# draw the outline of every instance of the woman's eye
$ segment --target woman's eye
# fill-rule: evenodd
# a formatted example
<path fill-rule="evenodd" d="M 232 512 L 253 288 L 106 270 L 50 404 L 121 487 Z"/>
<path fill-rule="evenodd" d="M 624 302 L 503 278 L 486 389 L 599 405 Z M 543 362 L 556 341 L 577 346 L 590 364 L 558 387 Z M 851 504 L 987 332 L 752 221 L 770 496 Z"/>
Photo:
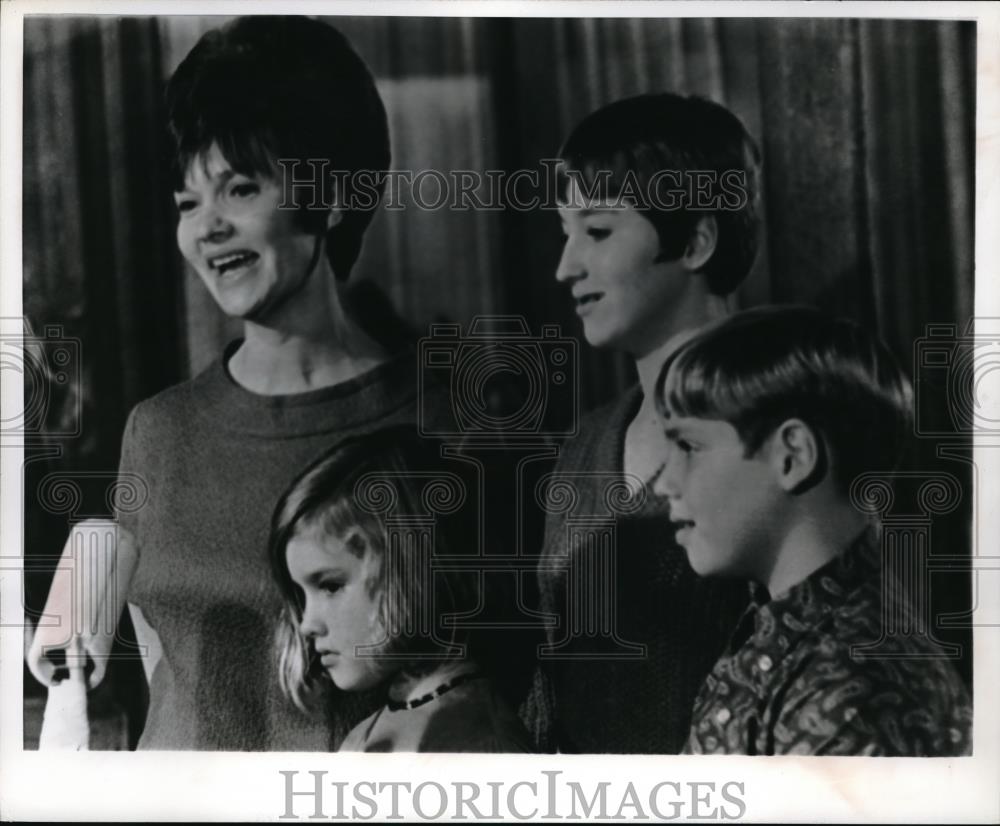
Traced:
<path fill-rule="evenodd" d="M 177 208 L 180 213 L 189 212 L 195 208 L 196 204 L 192 199 L 180 199 L 176 203 Z"/>
<path fill-rule="evenodd" d="M 612 230 L 601 228 L 589 228 L 587 231 L 587 235 L 597 241 L 603 240 L 610 236 Z"/>
<path fill-rule="evenodd" d="M 694 449 L 693 445 L 686 440 L 680 439 L 675 442 L 677 446 L 682 452 L 687 453 L 691 453 Z"/>
<path fill-rule="evenodd" d="M 325 593 L 332 595 L 338 593 L 343 586 L 342 583 L 335 581 L 331 581 L 320 584 L 319 589 Z"/>
<path fill-rule="evenodd" d="M 259 187 L 256 183 L 248 182 L 234 184 L 230 191 L 233 196 L 239 198 L 245 198 L 253 196 L 259 192 Z"/>

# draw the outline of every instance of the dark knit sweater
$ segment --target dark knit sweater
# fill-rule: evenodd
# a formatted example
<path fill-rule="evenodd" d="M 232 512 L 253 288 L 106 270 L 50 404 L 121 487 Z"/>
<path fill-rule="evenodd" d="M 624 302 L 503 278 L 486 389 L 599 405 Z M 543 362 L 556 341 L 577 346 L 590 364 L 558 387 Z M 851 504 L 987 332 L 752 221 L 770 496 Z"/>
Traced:
<path fill-rule="evenodd" d="M 614 580 L 616 643 L 605 634 L 575 634 L 553 652 L 560 659 L 542 658 L 546 690 L 535 693 L 534 720 L 528 720 L 542 744 L 567 752 L 604 753 L 678 753 L 685 744 L 696 694 L 720 654 L 748 599 L 746 585 L 733 581 L 699 578 L 691 569 L 682 548 L 675 543 L 665 502 L 648 491 L 640 508 L 616 519 L 617 540 L 608 560 L 597 560 L 594 550 L 570 541 L 569 534 L 594 533 L 587 520 L 610 516 L 609 500 L 628 511 L 628 503 L 605 495 L 609 480 L 623 479 L 624 435 L 643 398 L 638 386 L 617 401 L 587 415 L 578 435 L 564 446 L 554 474 L 566 474 L 580 497 L 567 513 L 548 513 L 539 579 L 542 608 L 559 616 L 561 626 L 549 632 L 550 641 L 558 642 L 575 623 L 586 631 L 586 609 L 577 601 L 574 614 L 568 615 L 567 588 L 575 569 L 578 582 L 589 582 L 587 600 L 606 599 L 593 589 L 607 587 Z M 638 658 L 611 659 L 634 651 L 633 645 L 645 646 L 645 654 Z M 580 574 L 586 567 L 595 565 L 598 579 Z M 597 617 L 608 629 L 612 620 L 602 609 Z"/>
<path fill-rule="evenodd" d="M 139 607 L 162 641 L 163 655 L 151 679 L 149 716 L 139 745 L 140 749 L 299 750 L 325 751 L 336 748 L 349 730 L 376 707 L 376 698 L 331 694 L 326 721 L 299 713 L 280 693 L 272 637 L 281 602 L 268 565 L 267 543 L 271 513 L 280 495 L 296 473 L 323 450 L 347 436 L 395 423 L 414 421 L 417 414 L 417 372 L 414 358 L 408 354 L 340 385 L 288 396 L 263 396 L 245 390 L 230 377 L 221 358 L 194 379 L 171 388 L 138 405 L 130 415 L 123 443 L 121 471 L 140 475 L 150 489 L 148 503 L 136 513 L 119 513 L 119 519 L 136 536 L 140 559 L 127 599 Z"/>

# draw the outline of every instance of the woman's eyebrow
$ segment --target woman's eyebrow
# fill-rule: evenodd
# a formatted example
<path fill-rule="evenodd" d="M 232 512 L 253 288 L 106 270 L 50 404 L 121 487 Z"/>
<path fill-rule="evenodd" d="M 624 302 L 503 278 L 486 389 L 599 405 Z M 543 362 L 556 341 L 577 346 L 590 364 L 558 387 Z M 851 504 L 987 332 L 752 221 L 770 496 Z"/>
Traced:
<path fill-rule="evenodd" d="M 226 167 L 214 174 L 209 174 L 207 169 L 204 169 L 205 176 L 214 188 L 219 188 L 223 186 L 239 173 L 229 167 Z M 175 194 L 181 194 L 187 192 L 194 192 L 196 188 L 190 185 L 190 180 L 187 176 L 184 181 L 181 189 L 175 190 Z"/>

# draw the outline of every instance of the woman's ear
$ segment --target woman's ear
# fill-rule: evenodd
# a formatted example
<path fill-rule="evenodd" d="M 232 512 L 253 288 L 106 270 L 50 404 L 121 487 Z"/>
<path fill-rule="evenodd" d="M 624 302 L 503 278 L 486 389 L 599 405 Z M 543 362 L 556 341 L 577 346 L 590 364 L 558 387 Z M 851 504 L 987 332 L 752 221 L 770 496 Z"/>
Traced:
<path fill-rule="evenodd" d="M 824 464 L 824 447 L 820 438 L 813 428 L 800 419 L 794 418 L 785 421 L 777 428 L 771 438 L 770 458 L 777 482 L 782 489 L 789 493 L 801 492 L 803 488 L 812 484 L 822 472 Z"/>
<path fill-rule="evenodd" d="M 687 269 L 692 272 L 700 270 L 708 261 L 715 252 L 718 242 L 718 225 L 714 215 L 705 215 L 698 220 L 689 239 L 682 261 Z"/>

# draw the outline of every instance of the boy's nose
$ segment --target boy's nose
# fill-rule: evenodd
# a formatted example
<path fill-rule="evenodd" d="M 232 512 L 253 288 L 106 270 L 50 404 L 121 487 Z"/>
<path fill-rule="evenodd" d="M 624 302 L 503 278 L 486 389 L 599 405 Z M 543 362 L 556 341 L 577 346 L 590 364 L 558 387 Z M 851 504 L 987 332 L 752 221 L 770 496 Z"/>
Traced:
<path fill-rule="evenodd" d="M 679 478 L 679 464 L 677 460 L 679 451 L 676 447 L 668 443 L 664 463 L 653 484 L 654 493 L 658 496 L 666 498 L 676 498 L 680 495 Z"/>

